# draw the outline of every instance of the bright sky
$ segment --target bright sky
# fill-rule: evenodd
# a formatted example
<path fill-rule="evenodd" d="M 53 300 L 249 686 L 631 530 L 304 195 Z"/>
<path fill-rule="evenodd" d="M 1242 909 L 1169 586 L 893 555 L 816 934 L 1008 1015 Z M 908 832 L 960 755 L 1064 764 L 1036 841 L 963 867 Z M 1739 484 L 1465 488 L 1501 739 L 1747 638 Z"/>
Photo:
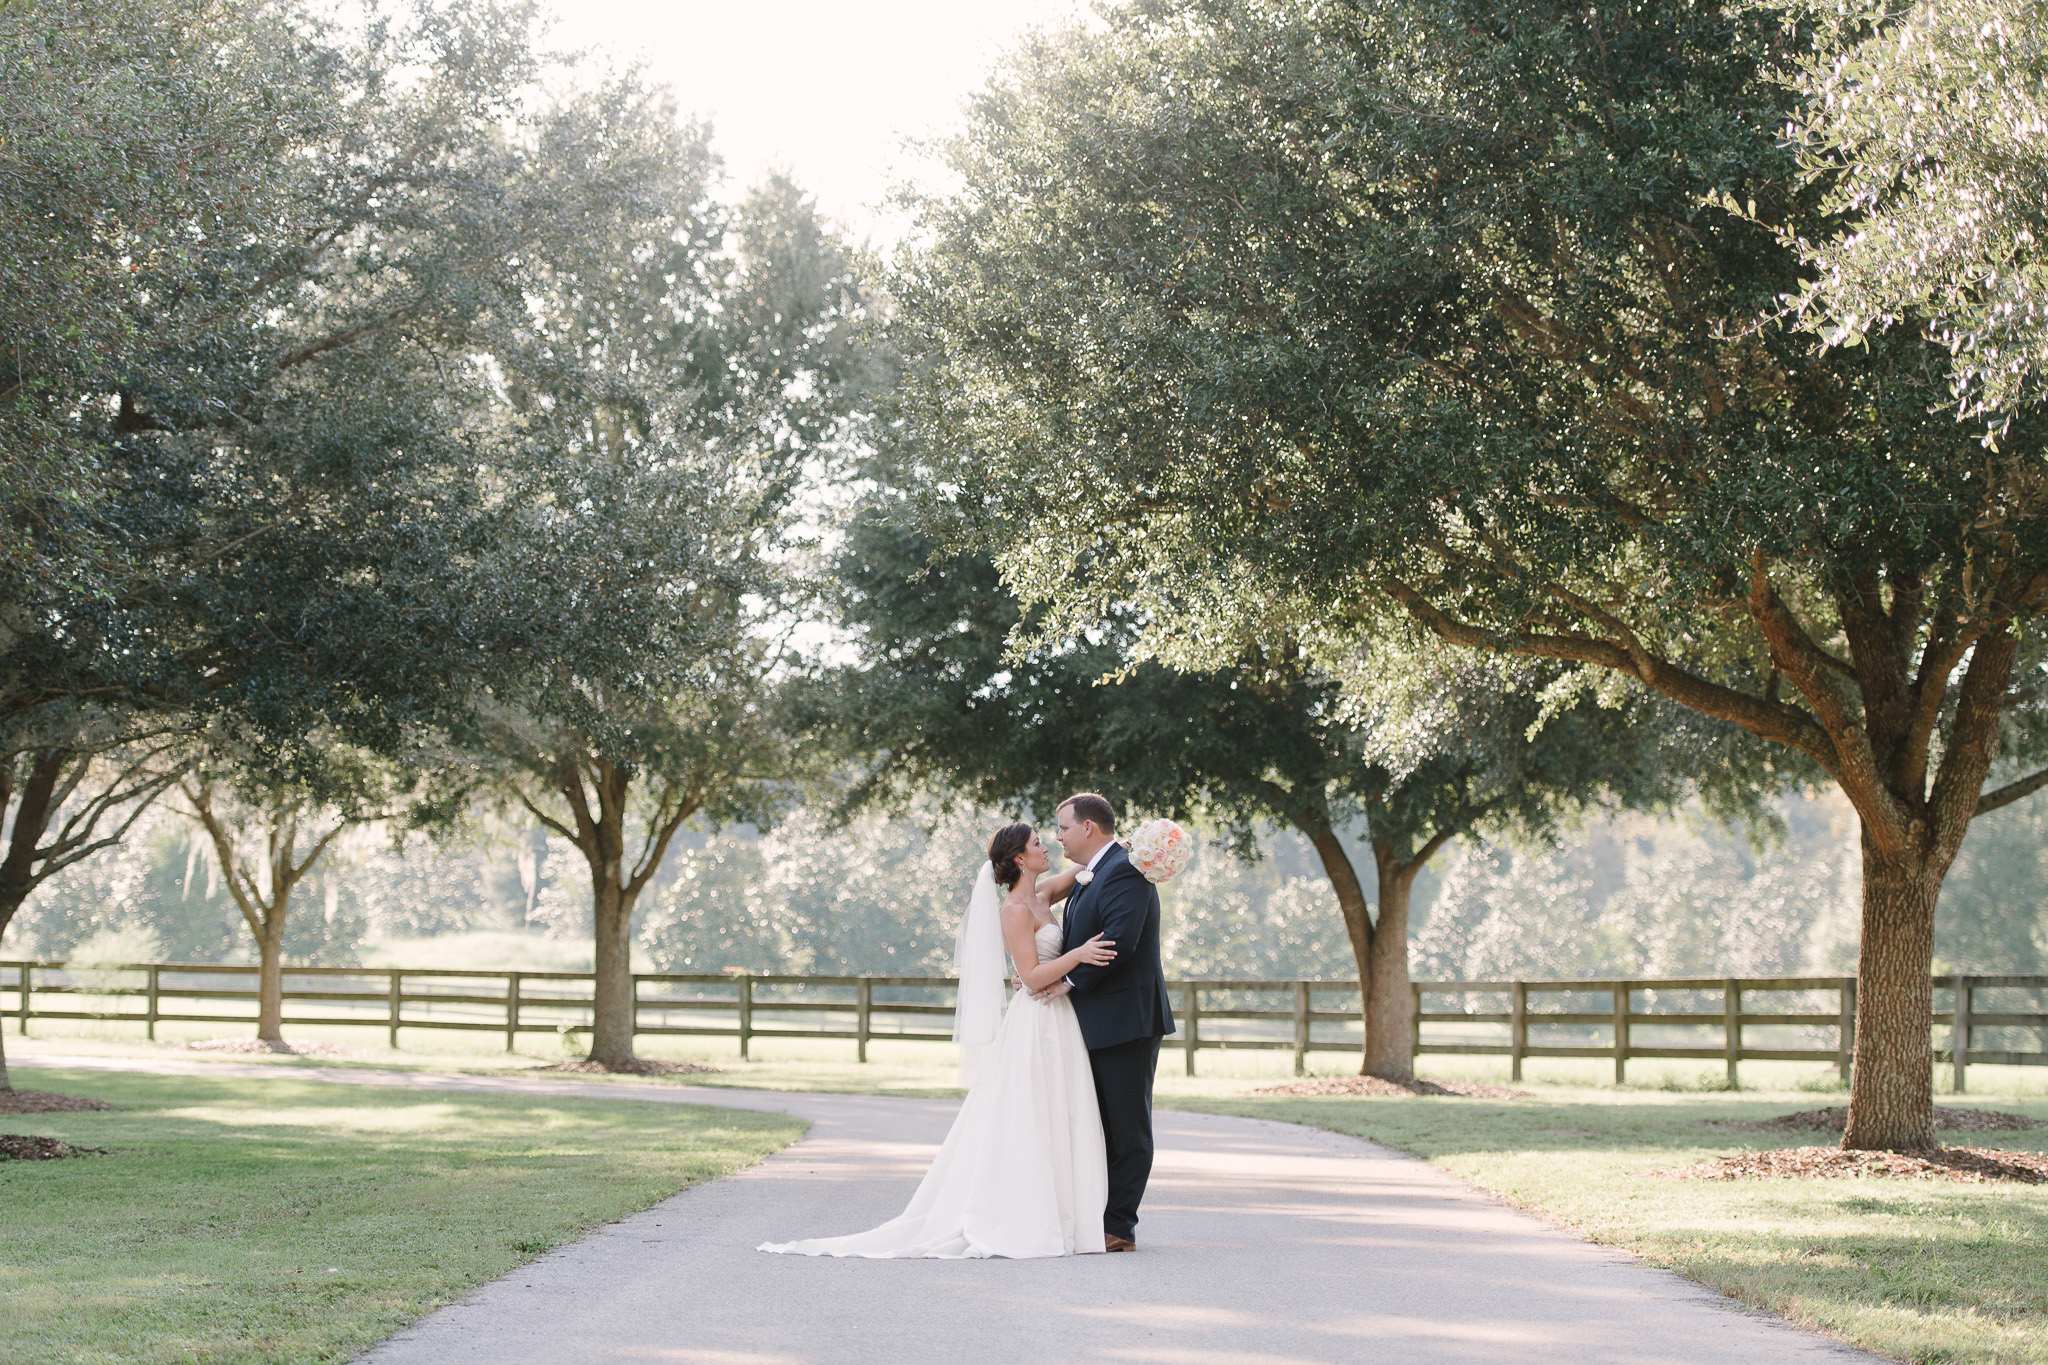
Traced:
<path fill-rule="evenodd" d="M 595 45 L 645 63 L 651 75 L 675 88 L 682 106 L 712 118 L 717 145 L 734 179 L 745 183 L 773 165 L 785 167 L 856 237 L 891 232 L 879 208 L 895 174 L 913 167 L 902 139 L 941 130 L 953 120 L 963 96 L 982 83 L 994 57 L 1025 27 L 1052 24 L 1080 11 L 1071 0 L 588 0 L 548 0 L 557 15 L 556 41 L 569 46 Z"/>

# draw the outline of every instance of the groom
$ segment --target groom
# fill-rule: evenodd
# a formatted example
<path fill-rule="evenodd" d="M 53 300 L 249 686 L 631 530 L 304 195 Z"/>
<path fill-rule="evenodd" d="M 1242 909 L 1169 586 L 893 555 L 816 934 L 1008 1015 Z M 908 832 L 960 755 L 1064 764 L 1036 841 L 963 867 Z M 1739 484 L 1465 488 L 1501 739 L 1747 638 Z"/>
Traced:
<path fill-rule="evenodd" d="M 1160 955 L 1160 902 L 1157 888 L 1139 872 L 1115 838 L 1115 813 L 1104 797 L 1086 792 L 1066 800 L 1057 811 L 1057 837 L 1067 858 L 1086 868 L 1068 899 L 1063 928 L 1063 952 L 1101 933 L 1115 945 L 1116 958 L 1105 965 L 1077 965 L 1066 978 L 1089 1056 L 1105 1136 L 1109 1193 L 1103 1218 L 1108 1252 L 1135 1251 L 1135 1229 L 1154 1154 L 1151 1116 L 1153 1084 L 1162 1037 L 1174 1029 Z"/>

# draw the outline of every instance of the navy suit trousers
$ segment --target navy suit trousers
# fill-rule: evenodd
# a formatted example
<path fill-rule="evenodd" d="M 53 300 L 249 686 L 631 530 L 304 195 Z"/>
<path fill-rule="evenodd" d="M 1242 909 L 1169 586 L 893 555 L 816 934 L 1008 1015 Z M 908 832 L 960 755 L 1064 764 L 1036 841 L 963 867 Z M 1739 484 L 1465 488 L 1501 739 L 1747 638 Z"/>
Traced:
<path fill-rule="evenodd" d="M 1134 1241 L 1139 1209 L 1153 1164 L 1152 1095 L 1161 1038 L 1153 1035 L 1089 1051 L 1105 1138 L 1108 1174 L 1108 1196 L 1104 1214 L 1105 1233 Z"/>

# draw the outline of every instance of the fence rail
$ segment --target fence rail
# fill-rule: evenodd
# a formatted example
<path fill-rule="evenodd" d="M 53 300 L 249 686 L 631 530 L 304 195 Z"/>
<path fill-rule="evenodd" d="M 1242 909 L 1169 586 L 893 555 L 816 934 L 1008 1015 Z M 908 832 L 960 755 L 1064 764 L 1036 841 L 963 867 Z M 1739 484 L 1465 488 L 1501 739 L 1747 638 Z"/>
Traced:
<path fill-rule="evenodd" d="M 1742 1060 L 1824 1060 L 1847 1074 L 1852 1061 L 1857 986 L 1853 977 L 1782 977 L 1416 982 L 1412 1053 L 1505 1055 L 1517 1080 L 1528 1057 L 1612 1058 L 1618 1084 L 1633 1059 L 1721 1060 L 1733 1085 Z M 862 1063 L 874 1039 L 949 1041 L 954 979 L 904 976 L 817 976 L 727 973 L 635 975 L 635 1032 L 643 1035 L 735 1038 L 743 1058 L 757 1039 L 798 1038 L 851 1040 Z M 402 1030 L 435 1029 L 502 1033 L 509 1051 L 521 1033 L 569 1033 L 589 1028 L 593 973 L 339 967 L 291 967 L 284 970 L 285 1025 L 376 1027 L 396 1047 Z M 162 1022 L 251 1024 L 255 1017 L 257 967 L 252 964 L 153 963 L 114 965 L 0 961 L 0 1012 L 27 1034 L 32 1020 L 125 1021 L 140 1024 L 151 1039 Z M 1354 983 L 1295 980 L 1182 980 L 1168 983 L 1181 1019 L 1167 1046 L 1181 1050 L 1191 1076 L 1200 1050 L 1263 1049 L 1292 1051 L 1298 1074 L 1312 1051 L 1356 1050 L 1360 1044 L 1359 991 Z M 2048 976 L 1960 975 L 1934 978 L 1935 1006 L 1930 1015 L 1938 1062 L 1949 1066 L 1959 1093 L 1971 1064 L 2048 1065 Z"/>

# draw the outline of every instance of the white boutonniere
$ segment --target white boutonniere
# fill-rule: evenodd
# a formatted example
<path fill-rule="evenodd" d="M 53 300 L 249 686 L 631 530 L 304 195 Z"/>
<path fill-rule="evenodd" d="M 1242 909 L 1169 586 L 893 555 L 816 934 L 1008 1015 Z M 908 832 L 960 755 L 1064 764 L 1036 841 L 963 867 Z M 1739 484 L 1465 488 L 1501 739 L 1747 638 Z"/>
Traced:
<path fill-rule="evenodd" d="M 1092 882 L 1094 875 L 1091 869 L 1083 868 L 1075 874 L 1076 885 L 1084 887 Z"/>

